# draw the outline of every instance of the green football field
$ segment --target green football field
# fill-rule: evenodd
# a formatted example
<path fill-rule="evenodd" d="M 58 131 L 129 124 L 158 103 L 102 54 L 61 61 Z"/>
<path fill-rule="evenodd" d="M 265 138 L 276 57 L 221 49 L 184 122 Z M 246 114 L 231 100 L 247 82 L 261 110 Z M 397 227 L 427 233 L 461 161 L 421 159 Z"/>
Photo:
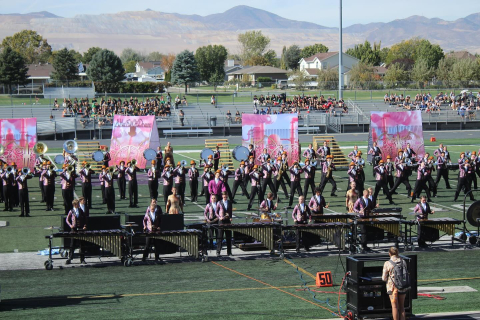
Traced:
<path fill-rule="evenodd" d="M 332 311 L 337 313 L 338 293 L 318 293 L 315 300 L 311 292 L 302 291 L 300 273 L 308 286 L 315 286 L 315 281 L 310 277 L 320 271 L 331 271 L 334 276 L 335 287 L 327 291 L 337 292 L 344 273 L 345 255 L 338 257 L 332 249 L 331 256 L 319 251 L 314 253 L 297 255 L 291 250 L 287 252 L 287 262 L 277 257 L 262 259 L 237 259 L 222 258 L 203 263 L 199 262 L 169 263 L 159 266 L 138 264 L 128 268 L 122 266 L 90 267 L 59 269 L 64 260 L 56 260 L 53 271 L 39 270 L 0 271 L 1 300 L 0 307 L 0 318 L 11 319 L 29 318 L 78 319 L 93 318 L 120 319 L 158 318 L 171 319 L 181 319 L 193 316 L 202 319 L 290 319 L 334 318 Z M 34 178 L 29 184 L 32 218 L 18 218 L 19 212 L 0 212 L 0 220 L 8 220 L 8 227 L 0 228 L 0 253 L 35 251 L 45 249 L 48 244 L 45 237 L 50 231 L 43 229 L 48 226 L 59 226 L 63 211 L 60 186 L 56 189 L 55 212 L 46 212 L 39 200 L 38 179 Z M 480 291 L 480 283 L 477 269 L 480 259 L 479 249 L 463 249 L 457 243 L 455 251 L 446 251 L 444 246 L 439 247 L 434 245 L 432 250 L 418 252 L 419 286 L 456 286 L 467 285 Z M 474 310 L 480 310 L 478 303 L 480 296 L 477 292 L 445 294 L 446 300 L 438 300 L 422 297 L 414 301 L 414 313 L 420 313 Z M 462 202 L 453 202 L 453 190 L 446 190 L 442 180 L 437 196 L 430 205 L 436 210 L 434 217 L 450 217 L 463 220 Z M 339 189 L 337 198 L 329 197 L 331 185 L 327 185 L 324 193 L 330 206 L 327 212 L 345 213 L 345 193 L 347 182 L 345 171 L 336 171 L 335 176 Z M 453 139 L 434 143 L 426 142 L 426 150 L 432 152 L 440 142 L 448 145 L 454 161 L 458 158 L 459 151 L 478 150 L 479 139 Z M 139 186 L 139 209 L 130 209 L 126 200 L 116 202 L 117 212 L 143 215 L 149 201 L 148 186 Z M 187 200 L 185 211 L 185 223 L 203 220 L 204 197 L 196 205 Z M 236 222 L 243 222 L 255 213 L 246 211 L 248 201 L 237 191 L 235 210 Z M 405 216 L 415 207 L 406 196 L 405 188 L 401 186 L 394 198 L 396 206 L 402 207 Z M 175 160 L 195 158 L 198 163 L 198 152 L 203 146 L 177 147 L 185 151 L 175 155 Z M 103 215 L 107 207 L 101 204 L 100 187 L 94 190 L 92 215 Z M 374 186 L 371 167 L 366 166 L 366 186 Z M 456 172 L 450 172 L 451 186 L 456 187 Z M 281 213 L 288 202 L 281 191 Z M 387 206 L 388 201 L 380 195 L 380 206 Z M 343 142 L 342 146 L 353 146 L 354 142 Z M 81 195 L 81 188 L 77 186 L 77 195 Z M 320 178 L 318 174 L 315 183 L 319 184 Z M 300 268 L 298 273 L 292 263 Z M 291 224 L 291 210 L 288 215 Z"/>

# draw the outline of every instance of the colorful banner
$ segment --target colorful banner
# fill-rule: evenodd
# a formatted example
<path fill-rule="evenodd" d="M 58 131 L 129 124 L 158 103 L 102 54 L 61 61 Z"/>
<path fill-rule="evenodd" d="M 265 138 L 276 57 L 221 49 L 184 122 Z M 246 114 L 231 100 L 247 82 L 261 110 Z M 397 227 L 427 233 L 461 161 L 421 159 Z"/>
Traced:
<path fill-rule="evenodd" d="M 421 111 L 407 111 L 403 112 L 371 112 L 370 133 L 369 132 L 368 150 L 373 147 L 373 142 L 377 141 L 377 146 L 381 149 L 384 162 L 389 154 L 393 160 L 397 155 L 399 149 L 405 150 L 407 143 L 410 143 L 410 147 L 414 150 L 418 157 L 423 156 L 425 152 L 424 145 L 422 121 L 422 116 Z M 371 155 L 368 155 L 368 160 L 371 161 Z"/>
<path fill-rule="evenodd" d="M 33 148 L 37 141 L 36 118 L 24 118 L 22 119 L 0 119 L 0 144 L 5 147 L 5 152 L 0 158 L 10 165 L 11 162 L 16 162 L 18 170 L 24 167 L 30 168 L 33 172 L 36 156 L 33 150 Z"/>
<path fill-rule="evenodd" d="M 157 126 L 155 116 L 129 116 L 115 115 L 114 118 L 110 150 L 111 158 L 110 165 L 118 165 L 122 160 L 127 162 L 133 159 L 137 159 L 137 165 L 140 169 L 150 165 L 146 165 L 146 160 L 143 156 L 143 152 L 147 149 L 151 148 L 156 150 L 158 146 L 160 146 Z"/>
<path fill-rule="evenodd" d="M 242 114 L 242 145 L 248 147 L 249 144 L 253 144 L 255 149 L 257 158 L 262 153 L 264 148 L 267 148 L 268 152 L 272 157 L 276 155 L 281 145 L 287 151 L 289 163 L 293 163 L 292 161 L 299 161 L 298 121 L 298 116 L 294 114 L 262 115 L 254 114 Z M 260 164 L 259 160 L 255 159 L 255 163 Z"/>

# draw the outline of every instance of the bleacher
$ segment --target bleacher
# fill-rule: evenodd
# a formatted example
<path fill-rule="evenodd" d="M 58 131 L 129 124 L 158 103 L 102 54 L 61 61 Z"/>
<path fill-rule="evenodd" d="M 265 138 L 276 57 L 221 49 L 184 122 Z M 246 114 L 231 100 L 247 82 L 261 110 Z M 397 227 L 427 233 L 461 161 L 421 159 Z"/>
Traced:
<path fill-rule="evenodd" d="M 61 102 L 64 98 L 68 98 L 72 99 L 77 98 L 79 99 L 83 97 L 93 98 L 95 95 L 95 91 L 94 87 L 44 87 L 44 95 L 49 96 L 56 97 Z"/>

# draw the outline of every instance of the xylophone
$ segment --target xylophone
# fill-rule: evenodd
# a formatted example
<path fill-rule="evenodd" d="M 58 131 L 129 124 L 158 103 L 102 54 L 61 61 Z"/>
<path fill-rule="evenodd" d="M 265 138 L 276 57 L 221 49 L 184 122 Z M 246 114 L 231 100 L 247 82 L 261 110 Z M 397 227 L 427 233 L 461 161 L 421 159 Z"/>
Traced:
<path fill-rule="evenodd" d="M 155 239 L 166 241 L 174 244 L 186 250 L 189 254 L 197 259 L 199 258 L 200 246 L 200 239 L 202 236 L 202 231 L 195 229 L 186 229 L 184 230 L 175 230 L 161 231 L 150 233 L 136 233 L 135 236 L 142 237 L 144 238 L 149 237 Z"/>
<path fill-rule="evenodd" d="M 433 218 L 418 220 L 407 220 L 401 221 L 410 227 L 409 234 L 410 240 L 409 244 L 413 244 L 411 239 L 412 235 L 412 226 L 419 224 L 421 228 L 422 235 L 431 242 L 434 242 L 440 239 L 440 231 L 446 234 L 451 236 L 451 242 L 453 247 L 455 236 L 454 238 L 456 225 L 461 225 L 462 221 L 453 218 L 447 217 L 441 218 Z"/>
<path fill-rule="evenodd" d="M 52 247 L 52 238 L 73 239 L 83 241 L 95 244 L 105 249 L 124 261 L 128 253 L 128 243 L 124 240 L 130 235 L 124 231 L 119 229 L 114 229 L 110 230 L 84 230 L 65 232 L 60 232 L 44 237 L 49 239 L 49 259 L 45 263 L 46 270 L 51 270 L 53 267 L 53 260 L 51 255 Z"/>
<path fill-rule="evenodd" d="M 316 223 L 329 223 L 334 222 L 347 223 L 349 219 L 351 219 L 355 217 L 355 215 L 353 214 L 348 213 L 346 214 L 324 214 L 322 215 L 312 214 L 312 220 Z"/>
<path fill-rule="evenodd" d="M 360 218 L 349 221 L 352 227 L 352 238 L 351 245 L 352 243 L 351 251 L 354 249 L 359 249 L 358 226 L 365 226 L 366 230 L 367 243 L 377 243 L 383 241 L 385 238 L 385 232 L 392 234 L 394 239 L 387 240 L 388 242 L 393 241 L 398 248 L 399 239 L 401 234 L 401 226 L 402 220 L 398 218 L 392 217 L 376 217 Z"/>
<path fill-rule="evenodd" d="M 234 224 L 214 225 L 215 228 L 219 229 L 228 230 L 246 235 L 252 237 L 257 240 L 262 242 L 265 247 L 271 251 L 275 251 L 275 234 L 280 235 L 282 225 L 278 223 L 258 222 L 252 223 L 242 223 Z"/>
<path fill-rule="evenodd" d="M 364 218 L 360 218 L 355 220 L 351 220 L 352 224 L 363 225 L 373 227 L 384 230 L 397 236 L 400 236 L 400 227 L 402 220 L 392 217 L 379 217 L 375 216 L 375 217 Z"/>
<path fill-rule="evenodd" d="M 283 226 L 281 230 L 295 230 L 295 232 L 303 232 L 312 234 L 320 237 L 334 244 L 338 249 L 345 250 L 345 229 L 349 227 L 349 225 L 345 223 L 337 222 L 331 222 L 327 223 L 301 224 L 289 226 Z"/>

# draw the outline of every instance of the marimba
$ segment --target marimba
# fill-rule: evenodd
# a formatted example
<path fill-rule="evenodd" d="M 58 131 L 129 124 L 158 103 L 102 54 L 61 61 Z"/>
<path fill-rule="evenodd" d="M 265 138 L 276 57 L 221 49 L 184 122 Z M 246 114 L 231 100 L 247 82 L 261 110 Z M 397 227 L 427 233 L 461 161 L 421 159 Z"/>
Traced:
<path fill-rule="evenodd" d="M 213 225 L 213 227 L 220 230 L 227 230 L 246 235 L 251 237 L 261 242 L 265 247 L 271 251 L 275 251 L 275 235 L 280 236 L 281 232 L 281 224 L 275 223 L 254 222 L 254 223 L 223 224 L 221 225 Z"/>
<path fill-rule="evenodd" d="M 125 260 L 129 252 L 126 238 L 131 235 L 124 231 L 119 229 L 113 229 L 111 230 L 84 230 L 54 233 L 46 237 L 49 241 L 49 259 L 45 263 L 46 270 L 51 270 L 53 267 L 53 260 L 51 255 L 52 249 L 52 238 L 71 239 L 92 243 L 99 246 L 112 253 L 123 261 Z"/>
<path fill-rule="evenodd" d="M 345 250 L 345 229 L 350 227 L 348 224 L 339 222 L 332 222 L 328 223 L 301 224 L 287 226 L 283 226 L 281 230 L 294 230 L 297 234 L 298 232 L 309 233 L 318 236 L 332 243 L 341 250 Z"/>
<path fill-rule="evenodd" d="M 149 233 L 136 233 L 134 237 L 151 238 L 166 241 L 174 244 L 186 250 L 189 254 L 197 259 L 200 254 L 200 240 L 202 236 L 202 231 L 195 229 L 186 229 L 184 230 L 176 230 L 160 231 Z M 203 251 L 202 253 L 202 259 L 203 257 Z"/>
<path fill-rule="evenodd" d="M 392 217 L 381 217 L 379 215 L 374 217 L 360 218 L 354 219 L 349 221 L 352 226 L 352 242 L 358 249 L 358 232 L 357 227 L 362 225 L 366 227 L 366 231 L 367 243 L 372 242 L 379 242 L 383 240 L 385 236 L 385 232 L 392 234 L 394 238 L 395 246 L 398 247 L 399 239 L 401 235 L 401 228 L 402 220 L 398 218 Z"/>
<path fill-rule="evenodd" d="M 334 222 L 347 223 L 349 219 L 351 219 L 355 217 L 355 215 L 353 214 L 348 213 L 344 214 L 333 214 L 313 215 L 312 213 L 312 220 L 316 223 L 332 223 Z"/>
<path fill-rule="evenodd" d="M 455 239 L 455 230 L 456 226 L 461 224 L 461 221 L 453 218 L 447 217 L 442 218 L 433 218 L 418 220 L 413 220 L 403 221 L 406 225 L 410 226 L 409 234 L 410 238 L 410 244 L 413 244 L 411 237 L 411 229 L 413 225 L 420 225 L 423 238 L 427 241 L 434 242 L 440 239 L 440 232 L 451 236 L 452 247 Z"/>

